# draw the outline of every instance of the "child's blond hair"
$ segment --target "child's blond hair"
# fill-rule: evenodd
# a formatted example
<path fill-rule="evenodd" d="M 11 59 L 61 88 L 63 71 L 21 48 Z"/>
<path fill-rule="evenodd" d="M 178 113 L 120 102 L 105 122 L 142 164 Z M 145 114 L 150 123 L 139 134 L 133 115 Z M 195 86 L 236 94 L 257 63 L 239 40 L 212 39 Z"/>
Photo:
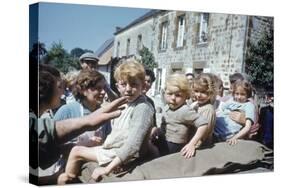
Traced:
<path fill-rule="evenodd" d="M 171 75 L 167 78 L 165 86 L 165 90 L 169 87 L 176 87 L 189 98 L 191 93 L 190 85 L 185 75 L 180 73 L 175 73 Z"/>
<path fill-rule="evenodd" d="M 193 90 L 197 90 L 206 92 L 210 98 L 210 103 L 213 104 L 215 100 L 216 96 L 216 90 L 214 82 L 213 75 L 209 73 L 202 73 L 196 77 L 193 84 Z"/>
<path fill-rule="evenodd" d="M 116 81 L 122 80 L 124 81 L 128 81 L 129 83 L 138 79 L 144 83 L 145 79 L 145 71 L 143 65 L 137 61 L 133 59 L 129 59 L 124 61 L 116 68 L 116 69 L 114 73 L 114 77 Z"/>
<path fill-rule="evenodd" d="M 76 84 L 76 80 L 79 74 L 79 71 L 78 71 L 74 70 L 76 71 L 71 71 L 66 73 L 64 76 L 64 80 L 66 84 L 66 87 L 70 88 L 68 89 L 72 89 L 72 87 Z"/>

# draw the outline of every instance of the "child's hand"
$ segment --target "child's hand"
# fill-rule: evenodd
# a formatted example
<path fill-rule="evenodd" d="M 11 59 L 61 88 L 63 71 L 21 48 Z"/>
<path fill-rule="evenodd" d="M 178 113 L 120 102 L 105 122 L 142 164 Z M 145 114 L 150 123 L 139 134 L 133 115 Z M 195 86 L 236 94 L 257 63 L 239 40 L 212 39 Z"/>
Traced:
<path fill-rule="evenodd" d="M 195 145 L 191 144 L 186 144 L 181 150 L 181 154 L 186 158 L 190 158 L 194 156 L 195 152 Z"/>
<path fill-rule="evenodd" d="M 101 180 L 103 175 L 107 175 L 109 173 L 107 172 L 105 167 L 97 167 L 99 168 L 95 168 L 93 172 L 91 177 L 96 181 L 100 181 Z"/>
<path fill-rule="evenodd" d="M 230 145 L 233 145 L 237 144 L 238 141 L 239 140 L 234 137 L 231 138 L 225 141 Z"/>
<path fill-rule="evenodd" d="M 102 138 L 97 136 L 94 136 L 90 138 L 91 142 L 91 146 L 94 146 L 101 145 L 103 140 Z"/>
<path fill-rule="evenodd" d="M 158 138 L 160 133 L 160 129 L 156 127 L 154 127 L 151 129 L 150 138 L 152 140 L 157 139 Z"/>

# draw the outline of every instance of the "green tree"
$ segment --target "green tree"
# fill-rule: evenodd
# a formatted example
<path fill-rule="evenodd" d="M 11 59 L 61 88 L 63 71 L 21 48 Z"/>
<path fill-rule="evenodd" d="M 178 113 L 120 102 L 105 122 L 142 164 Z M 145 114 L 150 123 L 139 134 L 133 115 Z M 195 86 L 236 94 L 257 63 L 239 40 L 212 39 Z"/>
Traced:
<path fill-rule="evenodd" d="M 156 64 L 155 59 L 153 53 L 151 53 L 147 47 L 143 46 L 143 47 L 139 52 L 140 57 L 141 55 L 141 60 L 144 66 L 149 69 L 152 70 L 157 67 L 157 62 Z"/>
<path fill-rule="evenodd" d="M 269 27 L 269 28 L 264 30 L 262 36 L 259 41 L 253 42 L 250 43 L 249 48 L 246 59 L 246 73 L 249 75 L 251 83 L 257 88 L 267 90 L 273 90 L 273 81 L 274 77 L 273 72 L 273 27 Z"/>
<path fill-rule="evenodd" d="M 37 42 L 32 45 L 32 50 L 30 52 L 30 58 L 33 58 L 37 60 L 37 61 L 40 60 L 38 61 L 42 60 L 42 56 L 43 58 L 47 53 L 47 51 L 45 47 L 45 44 L 40 42 Z"/>
<path fill-rule="evenodd" d="M 52 64 L 62 72 L 65 73 L 72 69 L 77 69 L 79 68 L 77 64 L 73 59 L 69 53 L 63 48 L 63 46 L 62 42 L 58 42 L 60 43 L 53 43 L 49 51 L 47 56 L 48 62 Z"/>
<path fill-rule="evenodd" d="M 82 49 L 77 47 L 75 48 L 70 51 L 70 55 L 74 58 L 78 58 L 84 53 L 86 52 Z"/>

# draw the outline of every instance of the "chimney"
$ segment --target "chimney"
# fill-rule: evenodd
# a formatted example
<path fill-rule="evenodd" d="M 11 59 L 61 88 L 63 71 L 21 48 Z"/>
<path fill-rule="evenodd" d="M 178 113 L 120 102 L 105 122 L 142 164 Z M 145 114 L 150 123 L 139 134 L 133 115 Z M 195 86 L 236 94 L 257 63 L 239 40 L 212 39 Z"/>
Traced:
<path fill-rule="evenodd" d="M 116 26 L 115 28 L 116 32 L 117 32 L 123 28 L 119 26 Z"/>

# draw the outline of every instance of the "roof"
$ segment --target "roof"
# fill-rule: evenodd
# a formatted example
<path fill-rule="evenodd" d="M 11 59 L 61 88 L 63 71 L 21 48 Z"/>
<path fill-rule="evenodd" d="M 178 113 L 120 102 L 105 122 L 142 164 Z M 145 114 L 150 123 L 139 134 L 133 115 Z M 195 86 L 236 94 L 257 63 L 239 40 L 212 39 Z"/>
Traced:
<path fill-rule="evenodd" d="M 95 53 L 96 53 L 96 55 L 100 58 L 104 52 L 105 53 L 110 47 L 112 47 L 114 42 L 114 38 L 113 37 L 107 40 L 97 49 Z"/>
<path fill-rule="evenodd" d="M 114 35 L 116 35 L 124 31 L 137 24 L 149 18 L 158 13 L 162 11 L 163 10 L 151 10 L 142 16 L 133 21 L 129 24 L 123 28 L 115 32 Z"/>
<path fill-rule="evenodd" d="M 96 52 L 97 56 L 98 56 L 100 61 L 97 63 L 100 65 L 106 65 L 110 62 L 113 52 L 113 50 L 114 38 L 109 38 L 111 39 L 106 40 L 98 49 Z"/>

